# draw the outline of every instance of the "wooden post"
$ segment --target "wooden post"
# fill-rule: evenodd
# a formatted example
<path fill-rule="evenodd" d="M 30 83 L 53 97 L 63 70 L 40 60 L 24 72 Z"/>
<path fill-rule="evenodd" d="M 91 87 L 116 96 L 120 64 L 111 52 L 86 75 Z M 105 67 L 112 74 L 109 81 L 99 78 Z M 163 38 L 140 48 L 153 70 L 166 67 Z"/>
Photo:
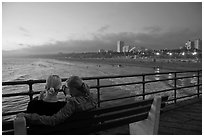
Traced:
<path fill-rule="evenodd" d="M 16 117 L 13 122 L 14 131 L 14 135 L 26 135 L 27 134 L 26 121 L 25 117 Z"/>
<path fill-rule="evenodd" d="M 33 84 L 32 80 L 30 80 L 28 82 L 29 88 L 29 92 L 30 102 L 33 98 L 33 94 L 32 85 Z"/>
<path fill-rule="evenodd" d="M 100 107 L 100 86 L 99 88 L 100 84 L 100 80 L 101 79 L 97 78 L 97 93 L 98 103 L 98 107 Z"/>
<path fill-rule="evenodd" d="M 197 86 L 198 84 L 197 89 L 198 99 L 199 97 L 199 74 L 200 74 L 198 69 L 197 78 Z"/>
<path fill-rule="evenodd" d="M 143 94 L 145 94 L 145 75 L 143 75 L 143 82 L 142 80 L 143 84 Z M 145 95 L 143 95 L 143 100 L 145 100 Z"/>
<path fill-rule="evenodd" d="M 176 105 L 176 95 L 177 83 L 177 73 L 175 71 L 174 76 L 174 102 Z"/>

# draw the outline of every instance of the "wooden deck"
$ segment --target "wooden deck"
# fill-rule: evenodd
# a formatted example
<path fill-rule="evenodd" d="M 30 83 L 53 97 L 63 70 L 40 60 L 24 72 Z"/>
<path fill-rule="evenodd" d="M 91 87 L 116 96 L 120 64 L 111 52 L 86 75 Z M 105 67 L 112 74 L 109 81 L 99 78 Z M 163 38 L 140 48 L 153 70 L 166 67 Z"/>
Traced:
<path fill-rule="evenodd" d="M 161 116 L 160 121 L 159 134 L 162 135 L 202 135 L 202 98 L 198 99 L 199 98 L 197 98 L 190 100 L 181 102 L 176 105 L 167 107 L 167 109 Z"/>
<path fill-rule="evenodd" d="M 161 113 L 160 120 L 159 131 L 159 135 L 202 135 L 202 98 L 200 97 L 199 99 L 197 98 L 181 102 L 176 104 L 170 105 L 167 106 L 162 114 Z M 126 125 L 121 127 L 108 130 L 97 133 L 95 134 L 104 135 L 128 135 L 129 133 L 129 129 L 128 125 Z"/>

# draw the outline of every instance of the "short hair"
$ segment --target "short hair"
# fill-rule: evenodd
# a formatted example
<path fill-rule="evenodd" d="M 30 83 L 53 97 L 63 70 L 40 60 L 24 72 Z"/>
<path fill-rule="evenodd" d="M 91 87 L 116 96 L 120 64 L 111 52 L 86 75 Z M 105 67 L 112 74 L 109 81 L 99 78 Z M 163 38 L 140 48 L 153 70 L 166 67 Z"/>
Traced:
<path fill-rule="evenodd" d="M 65 82 L 67 82 L 67 86 L 71 88 L 75 88 L 80 91 L 82 91 L 80 92 L 87 96 L 88 95 L 90 94 L 90 90 L 88 85 L 84 83 L 82 79 L 78 76 L 72 76 Z"/>
<path fill-rule="evenodd" d="M 67 86 L 71 88 L 79 88 L 82 84 L 83 83 L 82 79 L 78 76 L 71 76 L 67 81 Z"/>

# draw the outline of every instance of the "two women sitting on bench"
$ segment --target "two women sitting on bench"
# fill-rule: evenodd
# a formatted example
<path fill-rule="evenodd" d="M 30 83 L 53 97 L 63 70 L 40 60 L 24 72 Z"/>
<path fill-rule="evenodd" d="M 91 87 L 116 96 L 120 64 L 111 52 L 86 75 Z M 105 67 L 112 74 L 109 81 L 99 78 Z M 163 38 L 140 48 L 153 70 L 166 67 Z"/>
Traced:
<path fill-rule="evenodd" d="M 60 103 L 60 105 L 58 105 L 58 108 L 49 108 L 49 110 L 46 107 L 45 110 L 43 113 L 39 113 L 39 112 L 34 104 L 33 106 L 32 103 L 29 103 L 28 108 L 28 113 L 23 113 L 17 114 L 17 117 L 25 117 L 26 121 L 26 123 L 30 123 L 33 125 L 41 125 L 54 126 L 63 122 L 74 113 L 79 112 L 85 111 L 86 110 L 90 110 L 96 108 L 96 103 L 90 93 L 90 89 L 89 89 L 88 85 L 83 82 L 82 79 L 77 76 L 71 76 L 66 82 L 66 86 L 63 86 L 63 91 L 66 97 L 66 101 L 64 105 L 63 103 L 65 102 Z M 45 103 L 46 99 L 46 98 L 51 91 L 54 94 L 58 94 L 54 92 L 60 91 L 58 90 L 61 88 L 49 87 L 48 84 L 47 85 L 47 92 L 43 103 Z M 49 114 L 48 115 L 46 111 L 51 111 L 52 111 L 53 115 L 49 112 L 48 112 Z M 41 94 L 41 98 L 43 98 L 43 94 Z M 47 83 L 50 83 L 48 81 L 50 80 L 47 80 Z M 54 101 L 58 101 L 55 98 Z M 60 87 L 61 85 L 59 81 L 59 83 Z M 58 109 L 60 111 L 55 111 Z M 40 106 L 39 106 L 37 107 L 42 107 Z"/>

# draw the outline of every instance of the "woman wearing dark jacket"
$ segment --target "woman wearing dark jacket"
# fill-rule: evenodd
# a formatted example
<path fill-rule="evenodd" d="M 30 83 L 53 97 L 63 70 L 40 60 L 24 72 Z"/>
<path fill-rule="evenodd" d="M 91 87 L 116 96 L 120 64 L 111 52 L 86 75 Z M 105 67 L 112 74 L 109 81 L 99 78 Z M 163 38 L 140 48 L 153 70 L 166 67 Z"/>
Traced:
<path fill-rule="evenodd" d="M 27 113 L 36 113 L 40 115 L 45 115 L 50 116 L 58 112 L 66 103 L 65 101 L 58 101 L 57 95 L 60 89 L 62 84 L 61 79 L 58 75 L 51 75 L 47 78 L 46 82 L 45 91 L 42 91 L 39 96 L 38 99 L 35 99 L 29 102 L 27 109 Z"/>

